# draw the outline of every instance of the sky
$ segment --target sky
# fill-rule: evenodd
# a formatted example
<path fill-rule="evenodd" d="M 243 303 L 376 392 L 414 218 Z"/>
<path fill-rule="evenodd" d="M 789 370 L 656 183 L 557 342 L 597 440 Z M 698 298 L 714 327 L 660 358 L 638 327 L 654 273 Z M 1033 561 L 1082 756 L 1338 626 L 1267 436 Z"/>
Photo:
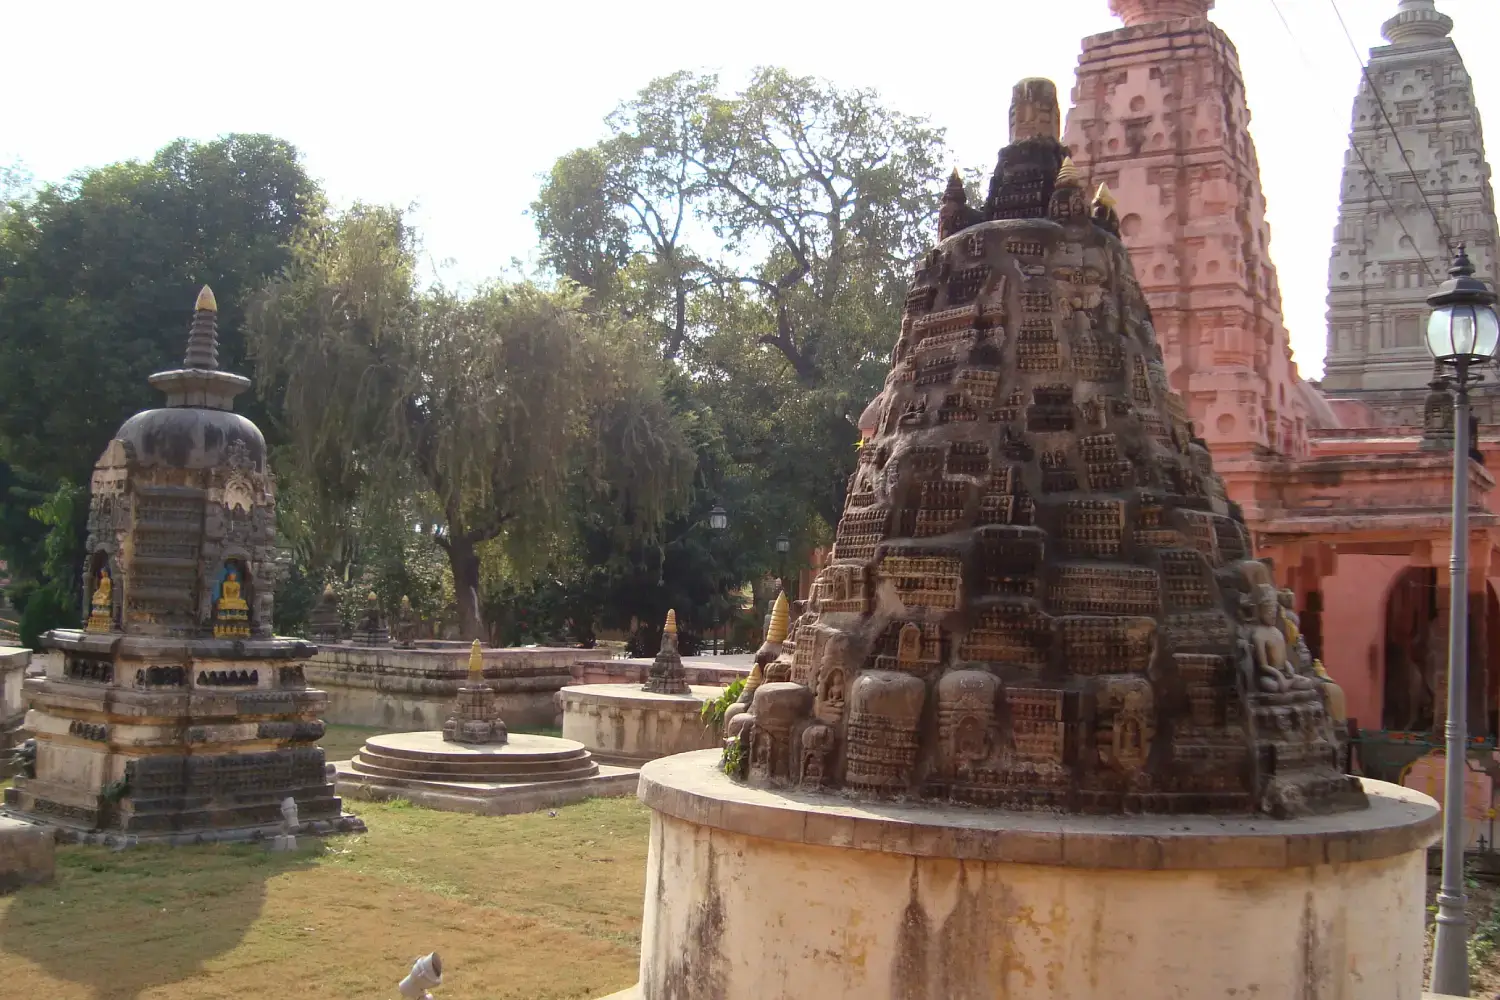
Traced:
<path fill-rule="evenodd" d="M 576 0 L 571 4 L 426 0 L 420 3 L 263 0 L 222 2 L 6 0 L 0 6 L 6 77 L 22 82 L 0 119 L 0 166 L 18 161 L 40 181 L 61 180 L 76 170 L 149 155 L 175 138 L 211 139 L 227 132 L 267 132 L 294 143 L 336 205 L 358 200 L 415 207 L 431 274 L 462 286 L 535 264 L 535 231 L 526 209 L 556 157 L 604 136 L 603 116 L 651 79 L 680 69 L 714 71 L 736 84 L 758 65 L 778 65 L 846 87 L 874 87 L 891 107 L 945 129 L 955 165 L 990 168 L 1006 137 L 1010 85 L 1026 75 L 1052 77 L 1067 102 L 1082 37 L 1117 27 L 1106 0 L 995 0 L 965 7 L 771 0 L 732 4 L 675 0 Z M 1398 0 L 1276 0 L 1292 31 L 1283 26 L 1270 0 L 1220 0 L 1211 17 L 1236 43 L 1244 70 L 1288 328 L 1303 376 L 1321 375 L 1328 257 L 1359 66 Z M 1479 109 L 1500 115 L 1500 60 L 1484 59 L 1481 44 L 1500 35 L 1500 4 L 1493 0 L 1438 0 L 1475 82 Z M 1335 19 L 1335 2 L 1360 49 L 1356 56 Z"/>

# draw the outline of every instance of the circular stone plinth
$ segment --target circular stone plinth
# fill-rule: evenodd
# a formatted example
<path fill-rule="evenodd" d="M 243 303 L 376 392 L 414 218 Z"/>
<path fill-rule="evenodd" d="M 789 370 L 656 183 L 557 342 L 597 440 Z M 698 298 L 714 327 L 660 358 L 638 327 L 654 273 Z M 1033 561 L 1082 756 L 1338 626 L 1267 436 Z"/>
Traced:
<path fill-rule="evenodd" d="M 643 767 L 639 797 L 654 810 L 642 942 L 641 998 L 815 996 L 823 1000 L 862 997 L 940 998 L 1005 996 L 1010 1000 L 1103 1000 L 1120 996 L 1123 982 L 1133 996 L 1339 996 L 1348 1000 L 1420 996 L 1427 845 L 1438 834 L 1439 812 L 1433 800 L 1404 788 L 1365 781 L 1371 809 L 1291 820 L 1224 817 L 1089 817 L 888 803 L 747 788 L 719 772 L 717 750 L 657 760 Z M 684 981 L 705 984 L 686 994 L 670 992 Z"/>
<path fill-rule="evenodd" d="M 440 782 L 501 783 L 562 781 L 596 776 L 599 767 L 585 747 L 575 740 L 513 733 L 505 744 L 467 744 L 445 741 L 439 730 L 388 734 L 370 738 L 349 763 L 353 771 L 374 777 L 411 779 Z"/>
<path fill-rule="evenodd" d="M 657 758 L 721 745 L 722 739 L 718 726 L 706 726 L 700 717 L 703 703 L 720 697 L 723 687 L 693 685 L 688 694 L 674 695 L 645 692 L 639 684 L 589 684 L 564 687 L 559 695 L 563 710 L 563 737 L 580 741 L 596 758 L 608 763 L 636 766 Z"/>

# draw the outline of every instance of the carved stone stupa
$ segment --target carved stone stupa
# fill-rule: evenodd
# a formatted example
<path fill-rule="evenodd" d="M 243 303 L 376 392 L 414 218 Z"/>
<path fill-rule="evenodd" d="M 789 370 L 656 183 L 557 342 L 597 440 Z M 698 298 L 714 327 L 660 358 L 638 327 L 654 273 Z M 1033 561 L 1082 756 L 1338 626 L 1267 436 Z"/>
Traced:
<path fill-rule="evenodd" d="M 459 687 L 452 716 L 446 720 L 442 732 L 444 741 L 471 744 L 505 744 L 508 740 L 508 733 L 499 713 L 496 691 L 485 681 L 483 673 L 484 665 L 481 643 L 474 639 L 469 656 L 469 671 L 466 683 Z"/>
<path fill-rule="evenodd" d="M 1246 528 L 1230 514 L 1206 450 L 1193 438 L 1181 400 L 1169 391 L 1153 326 L 1105 189 L 1091 201 L 1058 138 L 1056 92 L 1048 81 L 1024 81 L 1015 91 L 1011 133 L 982 211 L 950 203 L 946 238 L 920 262 L 911 287 L 875 434 L 860 451 L 830 562 L 746 711 L 730 723 L 728 765 L 751 783 L 1075 812 L 1291 814 L 1360 807 L 1366 801 L 1358 783 L 1341 772 L 1323 692 L 1281 606 L 1268 565 L 1250 559 Z"/>
<path fill-rule="evenodd" d="M 60 670 L 26 681 L 27 727 L 37 738 L 35 776 L 19 778 L 5 796 L 6 810 L 86 835 L 184 839 L 248 837 L 275 831 L 284 799 L 293 798 L 312 832 L 362 828 L 358 819 L 344 815 L 325 772 L 321 715 L 328 696 L 307 687 L 300 662 L 317 651 L 310 643 L 272 636 L 272 608 L 276 579 L 275 492 L 262 435 L 252 422 L 232 411 L 233 398 L 249 386 L 249 379 L 217 370 L 216 302 L 206 286 L 198 297 L 183 368 L 156 374 L 149 381 L 167 394 L 166 406 L 137 414 L 122 424 L 93 471 L 83 594 L 87 630 L 54 630 L 44 644 L 62 653 Z"/>
<path fill-rule="evenodd" d="M 677 625 L 675 611 L 669 609 L 664 626 L 660 649 L 648 672 L 647 680 L 642 689 L 647 692 L 670 695 L 690 695 L 691 691 L 677 647 Z"/>

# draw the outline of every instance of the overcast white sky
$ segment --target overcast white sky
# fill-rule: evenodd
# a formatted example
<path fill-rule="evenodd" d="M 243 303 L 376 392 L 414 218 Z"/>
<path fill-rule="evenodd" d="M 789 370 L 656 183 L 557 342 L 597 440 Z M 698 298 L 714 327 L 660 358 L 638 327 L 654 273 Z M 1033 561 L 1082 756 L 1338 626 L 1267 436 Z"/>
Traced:
<path fill-rule="evenodd" d="M 524 212 L 555 157 L 602 136 L 602 116 L 652 77 L 683 68 L 715 70 L 738 82 L 756 65 L 777 64 L 847 86 L 874 86 L 892 106 L 944 127 L 958 165 L 990 167 L 1005 138 L 1010 85 L 1022 76 L 1051 76 L 1068 93 L 1082 36 L 1117 27 L 1105 0 L 991 0 L 983 5 L 836 3 L 826 0 L 759 0 L 737 3 L 671 0 L 553 3 L 431 1 L 416 3 L 265 0 L 229 2 L 9 0 L 0 4 L 0 36 L 11 97 L 0 120 L 0 165 L 18 159 L 41 180 L 57 180 L 78 169 L 149 154 L 178 136 L 206 139 L 230 131 L 265 131 L 292 141 L 337 203 L 358 199 L 416 206 L 427 249 L 445 279 L 468 283 L 499 274 L 513 258 L 533 259 L 534 231 Z M 1242 59 L 1273 229 L 1272 254 L 1279 271 L 1293 345 L 1305 377 L 1318 377 L 1322 368 L 1327 260 L 1358 67 L 1327 0 L 1278 0 L 1299 42 L 1294 44 L 1267 0 L 1220 0 L 1212 18 L 1235 40 Z M 1500 116 L 1500 65 L 1482 49 L 1500 35 L 1500 1 L 1437 0 L 1456 21 L 1455 38 L 1476 81 L 1480 109 Z M 1364 56 L 1398 0 L 1336 0 Z"/>

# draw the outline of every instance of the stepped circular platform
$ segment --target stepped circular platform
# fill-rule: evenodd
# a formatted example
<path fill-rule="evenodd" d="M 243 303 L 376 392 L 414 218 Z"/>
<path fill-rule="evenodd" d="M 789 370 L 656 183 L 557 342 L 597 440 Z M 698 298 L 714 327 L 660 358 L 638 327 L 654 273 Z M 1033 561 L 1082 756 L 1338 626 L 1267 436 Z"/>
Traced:
<path fill-rule="evenodd" d="M 637 770 L 600 764 L 582 743 L 562 738 L 512 733 L 507 744 L 464 744 L 444 741 L 439 730 L 388 734 L 368 739 L 351 760 L 336 763 L 338 787 L 343 795 L 376 800 L 403 798 L 427 808 L 498 815 L 550 807 L 600 795 L 628 795 L 636 792 Z"/>

